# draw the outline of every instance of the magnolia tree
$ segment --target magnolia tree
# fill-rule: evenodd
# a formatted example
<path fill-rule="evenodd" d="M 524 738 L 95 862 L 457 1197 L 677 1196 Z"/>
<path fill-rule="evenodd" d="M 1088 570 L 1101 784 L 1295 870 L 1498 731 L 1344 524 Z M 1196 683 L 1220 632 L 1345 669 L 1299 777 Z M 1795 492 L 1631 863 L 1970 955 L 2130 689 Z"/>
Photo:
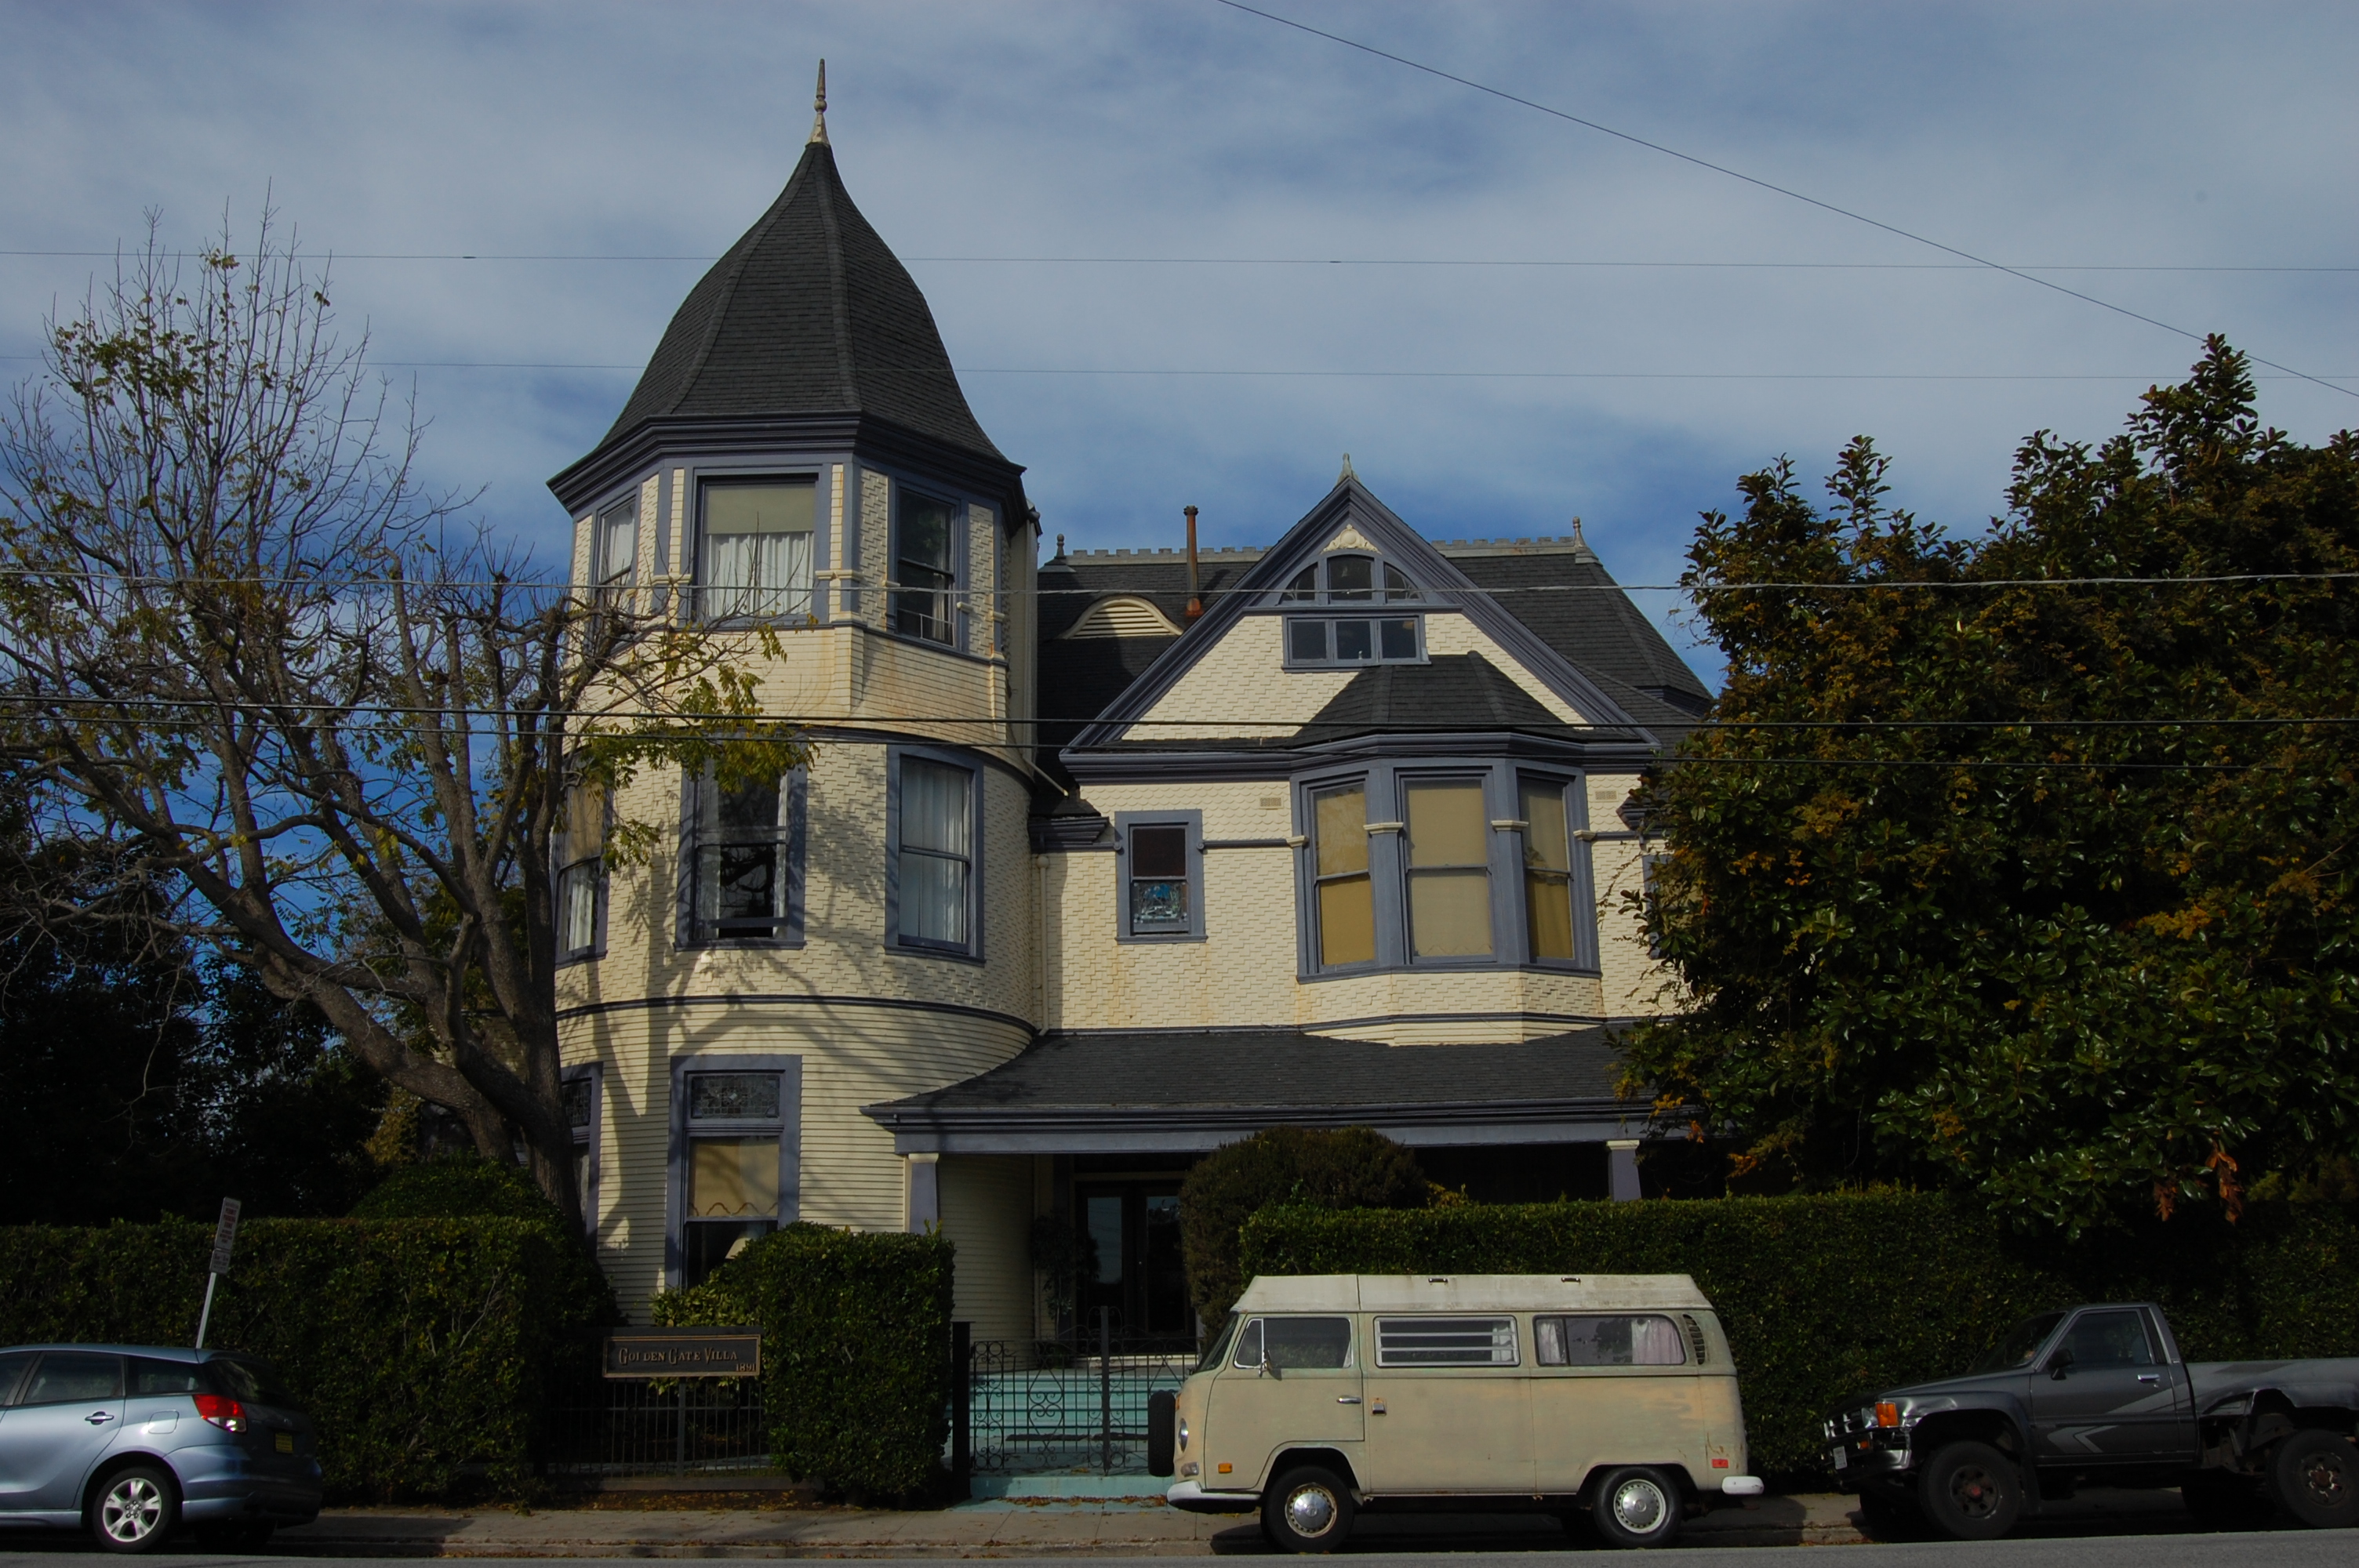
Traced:
<path fill-rule="evenodd" d="M 746 657 L 776 651 L 766 633 L 715 643 L 644 589 L 594 596 L 536 568 L 465 523 L 463 502 L 423 492 L 413 473 L 421 425 L 334 330 L 327 286 L 264 216 L 248 252 L 221 243 L 184 261 L 149 241 L 71 320 L 49 323 L 44 365 L 0 418 L 0 717 L 37 806 L 38 833 L 103 866 L 170 931 L 249 965 L 276 995 L 316 1003 L 363 1061 L 395 1085 L 455 1113 L 485 1155 L 506 1160 L 521 1141 L 538 1183 L 569 1216 L 581 1217 L 558 1053 L 553 850 L 568 826 L 652 760 L 771 777 L 800 760 L 797 737 L 760 719 Z M 609 854 L 645 854 L 654 827 L 623 819 L 605 831 Z"/>

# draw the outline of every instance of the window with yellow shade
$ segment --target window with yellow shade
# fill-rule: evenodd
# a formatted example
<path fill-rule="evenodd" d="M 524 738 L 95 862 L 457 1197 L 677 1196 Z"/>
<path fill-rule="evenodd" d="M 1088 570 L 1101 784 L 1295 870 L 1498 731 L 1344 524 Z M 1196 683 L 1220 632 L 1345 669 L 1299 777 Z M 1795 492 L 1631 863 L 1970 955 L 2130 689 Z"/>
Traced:
<path fill-rule="evenodd" d="M 675 1061 L 675 1125 L 679 1135 L 674 1172 L 678 1283 L 692 1285 L 759 1238 L 796 1217 L 796 1106 L 799 1079 L 798 1058 L 789 1057 L 703 1057 Z"/>
<path fill-rule="evenodd" d="M 1319 963 L 1324 968 L 1374 962 L 1375 954 L 1365 786 L 1355 784 L 1313 795 L 1315 889 Z"/>
<path fill-rule="evenodd" d="M 1488 957 L 1494 952 L 1490 892 L 1491 831 L 1484 807 L 1483 779 L 1410 781 L 1404 789 L 1406 849 L 1410 951 L 1414 959 Z"/>

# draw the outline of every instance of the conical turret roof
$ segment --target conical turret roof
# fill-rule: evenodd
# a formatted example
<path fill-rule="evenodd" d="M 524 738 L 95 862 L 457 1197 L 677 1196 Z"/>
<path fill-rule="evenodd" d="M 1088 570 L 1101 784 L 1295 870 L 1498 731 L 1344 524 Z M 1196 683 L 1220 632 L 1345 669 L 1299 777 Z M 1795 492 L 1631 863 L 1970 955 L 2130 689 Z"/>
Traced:
<path fill-rule="evenodd" d="M 969 452 L 1006 460 L 977 422 L 963 395 L 929 307 L 911 276 L 857 210 L 842 183 L 831 146 L 814 138 L 772 206 L 695 286 L 674 317 L 622 414 L 600 445 L 603 451 L 650 419 L 854 413 L 870 415 Z"/>

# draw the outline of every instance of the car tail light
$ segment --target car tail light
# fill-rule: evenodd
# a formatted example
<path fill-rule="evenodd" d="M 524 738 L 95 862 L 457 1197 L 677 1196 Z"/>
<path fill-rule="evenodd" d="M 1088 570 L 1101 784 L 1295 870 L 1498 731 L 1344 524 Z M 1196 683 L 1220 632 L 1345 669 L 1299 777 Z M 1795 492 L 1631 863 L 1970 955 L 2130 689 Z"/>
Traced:
<path fill-rule="evenodd" d="M 1895 1401 L 1878 1401 L 1875 1407 L 1875 1421 L 1878 1427 L 1890 1428 L 1900 1425 L 1898 1404 Z"/>
<path fill-rule="evenodd" d="M 199 1393 L 194 1396 L 197 1411 L 201 1419 L 231 1433 L 243 1433 L 247 1428 L 247 1417 L 241 1403 L 233 1398 L 209 1393 Z"/>

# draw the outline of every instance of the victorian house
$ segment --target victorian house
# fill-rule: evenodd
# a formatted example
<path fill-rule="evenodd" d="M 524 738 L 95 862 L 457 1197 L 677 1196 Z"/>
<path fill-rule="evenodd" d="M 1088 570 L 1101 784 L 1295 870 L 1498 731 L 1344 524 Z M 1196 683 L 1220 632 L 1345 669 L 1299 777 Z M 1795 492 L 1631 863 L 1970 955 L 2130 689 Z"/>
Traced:
<path fill-rule="evenodd" d="M 627 1310 L 708 1271 L 746 1238 L 796 1219 L 865 1228 L 940 1228 L 958 1244 L 958 1313 L 984 1337 L 1047 1333 L 1031 1234 L 1043 1217 L 1096 1243 L 1081 1307 L 1109 1306 L 1130 1333 L 1191 1335 L 1180 1267 L 1176 1195 L 1194 1159 L 1265 1127 L 1369 1125 L 1416 1149 L 1430 1175 L 1483 1199 L 1636 1196 L 1647 1106 L 1617 1098 L 1614 1026 L 1664 1004 L 1627 898 L 1642 876 L 1641 843 L 1623 812 L 1649 759 L 1701 717 L 1708 694 L 1579 538 L 1435 541 L 1344 470 L 1268 548 L 1045 553 L 1021 476 L 970 411 L 922 294 L 847 194 L 822 125 L 774 204 L 689 293 L 612 429 L 550 485 L 575 522 L 574 576 L 747 642 L 767 625 L 781 651 L 760 660 L 766 708 L 809 727 L 808 765 L 749 788 L 656 769 L 640 775 L 613 809 L 677 832 L 650 861 L 606 865 L 594 821 L 578 828 L 560 878 L 567 1076 L 599 1251 Z"/>

